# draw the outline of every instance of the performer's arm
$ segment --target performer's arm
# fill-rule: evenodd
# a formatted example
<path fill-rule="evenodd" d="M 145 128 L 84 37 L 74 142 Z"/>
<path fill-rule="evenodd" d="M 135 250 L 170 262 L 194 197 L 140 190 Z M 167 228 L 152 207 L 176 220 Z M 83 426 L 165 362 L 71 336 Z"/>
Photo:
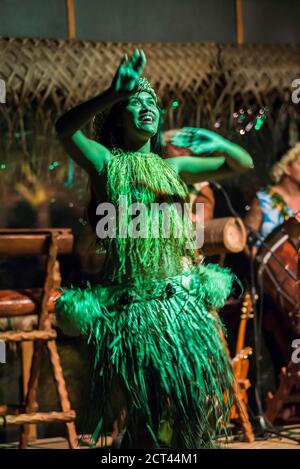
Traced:
<path fill-rule="evenodd" d="M 225 157 L 209 157 L 187 156 L 179 156 L 166 160 L 187 184 L 194 184 L 203 181 L 209 181 L 226 178 L 234 173 L 230 168 L 226 167 L 226 161 Z"/>
<path fill-rule="evenodd" d="M 56 122 L 56 129 L 60 139 L 69 155 L 84 169 L 91 175 L 101 172 L 111 155 L 110 151 L 103 145 L 91 139 L 87 138 L 81 129 L 84 125 L 90 121 L 94 115 L 111 107 L 118 102 L 125 99 L 137 91 L 139 77 L 145 65 L 146 61 L 143 51 L 137 50 L 128 61 L 126 53 L 117 71 L 109 89 L 88 101 L 77 106 L 66 113 Z"/>
<path fill-rule="evenodd" d="M 110 89 L 92 99 L 77 106 L 66 113 L 56 122 L 56 130 L 63 145 L 70 156 L 84 169 L 90 174 L 96 171 L 101 172 L 104 166 L 106 160 L 108 160 L 110 153 L 108 149 L 99 143 L 89 138 L 80 130 L 85 124 L 91 120 L 94 115 L 113 105 L 116 101 L 113 93 Z"/>
<path fill-rule="evenodd" d="M 167 160 L 187 183 L 192 184 L 200 181 L 221 179 L 232 176 L 238 173 L 242 173 L 253 168 L 253 162 L 251 157 L 245 149 L 225 139 L 216 133 L 203 129 L 195 129 L 197 134 L 194 143 L 191 144 L 187 143 L 190 137 L 188 129 L 175 138 L 174 144 L 190 145 L 187 147 L 199 154 L 217 153 L 217 156 L 208 156 L 204 157 L 196 156 L 180 156 L 173 158 Z"/>
<path fill-rule="evenodd" d="M 261 223 L 262 225 L 263 215 L 258 198 L 256 197 L 255 197 L 252 202 L 249 210 L 245 218 L 245 224 L 248 234 L 250 233 L 251 229 L 258 232 L 260 231 Z M 247 244 L 244 250 L 245 254 L 250 257 L 251 252 L 248 244 Z M 252 251 L 252 255 L 255 256 L 257 252 L 257 247 L 253 245 Z"/>
<path fill-rule="evenodd" d="M 247 213 L 245 220 L 247 227 L 251 228 L 256 231 L 259 231 L 262 223 L 263 215 L 258 198 L 256 196 L 251 203 L 250 209 Z"/>

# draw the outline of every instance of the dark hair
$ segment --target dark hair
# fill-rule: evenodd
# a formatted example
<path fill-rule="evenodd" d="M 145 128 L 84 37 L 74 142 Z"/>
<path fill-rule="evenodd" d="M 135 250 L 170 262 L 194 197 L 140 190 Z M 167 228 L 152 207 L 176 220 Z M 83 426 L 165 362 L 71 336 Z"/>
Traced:
<path fill-rule="evenodd" d="M 128 100 L 125 100 L 118 103 L 111 107 L 107 112 L 96 115 L 94 119 L 94 139 L 109 149 L 118 148 L 122 149 L 123 145 L 122 134 L 122 129 L 119 123 L 119 119 L 122 112 L 128 104 Z M 162 157 L 162 135 L 163 113 L 159 107 L 159 121 L 157 133 L 150 139 L 150 151 Z M 94 230 L 96 227 L 97 222 L 96 213 L 97 201 L 90 182 L 91 197 L 87 207 L 87 217 L 89 222 Z"/>
<path fill-rule="evenodd" d="M 122 149 L 123 145 L 121 126 L 119 124 L 119 119 L 121 114 L 128 104 L 128 100 L 124 100 L 116 104 L 105 113 L 97 114 L 94 119 L 94 139 L 109 149 L 118 148 Z M 155 153 L 162 156 L 162 139 L 161 135 L 162 131 L 162 112 L 159 108 L 159 120 L 158 131 L 151 139 L 151 152 Z"/>

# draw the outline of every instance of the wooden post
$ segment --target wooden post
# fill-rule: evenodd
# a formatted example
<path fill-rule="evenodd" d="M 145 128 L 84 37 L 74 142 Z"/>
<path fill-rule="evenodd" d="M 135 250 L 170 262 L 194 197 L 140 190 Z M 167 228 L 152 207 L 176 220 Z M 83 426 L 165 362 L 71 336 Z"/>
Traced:
<path fill-rule="evenodd" d="M 76 38 L 75 18 L 75 13 L 74 0 L 66 0 L 67 17 L 68 21 L 68 37 L 69 39 Z"/>
<path fill-rule="evenodd" d="M 243 8 L 243 0 L 236 0 L 236 41 L 238 45 L 243 45 L 244 43 L 244 27 Z"/>
<path fill-rule="evenodd" d="M 61 365 L 60 360 L 57 349 L 56 342 L 53 340 L 47 342 L 48 349 L 52 366 L 53 374 L 56 386 L 61 409 L 65 415 L 71 412 L 71 406 L 68 395 Z M 74 449 L 78 448 L 78 441 L 74 420 L 66 423 L 68 436 L 68 440 L 70 448 Z"/>
<path fill-rule="evenodd" d="M 30 376 L 30 372 L 32 361 L 34 346 L 33 341 L 22 341 L 21 344 L 22 369 L 22 402 L 24 402 L 28 392 L 28 385 Z M 37 437 L 37 430 L 36 425 L 26 425 L 24 428 L 24 432 L 26 433 L 27 441 L 30 442 L 36 441 Z"/>

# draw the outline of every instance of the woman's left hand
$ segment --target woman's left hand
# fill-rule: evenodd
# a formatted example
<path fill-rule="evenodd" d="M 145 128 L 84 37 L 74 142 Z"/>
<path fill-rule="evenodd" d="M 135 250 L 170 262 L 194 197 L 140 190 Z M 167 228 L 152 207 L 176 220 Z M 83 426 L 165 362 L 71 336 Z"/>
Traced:
<path fill-rule="evenodd" d="M 110 88 L 116 97 L 117 96 L 120 100 L 129 98 L 129 96 L 133 95 L 138 89 L 140 76 L 146 64 L 146 57 L 143 50 L 136 50 L 129 59 L 126 53 L 124 55 L 114 77 Z"/>

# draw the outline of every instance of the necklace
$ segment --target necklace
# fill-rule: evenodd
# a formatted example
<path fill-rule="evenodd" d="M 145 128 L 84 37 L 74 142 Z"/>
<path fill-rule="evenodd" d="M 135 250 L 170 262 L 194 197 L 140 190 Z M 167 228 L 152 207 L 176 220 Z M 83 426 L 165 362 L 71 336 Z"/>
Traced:
<path fill-rule="evenodd" d="M 291 214 L 289 210 L 289 208 L 282 195 L 278 193 L 271 185 L 267 187 L 266 191 L 271 197 L 271 199 L 272 207 L 276 208 L 282 216 L 283 216 L 284 220 L 288 220 L 291 216 Z"/>

